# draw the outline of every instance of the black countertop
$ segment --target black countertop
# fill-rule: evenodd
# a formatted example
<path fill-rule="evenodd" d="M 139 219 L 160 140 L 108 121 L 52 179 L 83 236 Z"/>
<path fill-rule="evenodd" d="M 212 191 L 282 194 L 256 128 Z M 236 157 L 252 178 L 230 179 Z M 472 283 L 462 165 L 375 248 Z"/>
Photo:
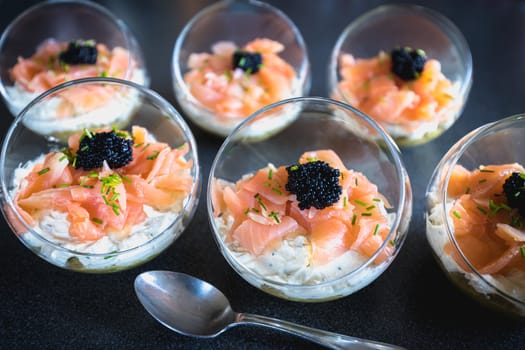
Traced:
<path fill-rule="evenodd" d="M 205 205 L 205 181 L 196 215 L 182 237 L 163 254 L 145 265 L 119 273 L 103 275 L 80 274 L 60 269 L 43 261 L 22 245 L 1 218 L 0 225 L 0 349 L 30 348 L 47 349 L 69 348 L 74 349 L 317 349 L 321 347 L 289 335 L 254 327 L 236 327 L 214 339 L 202 340 L 181 336 L 161 326 L 141 307 L 133 292 L 133 279 L 141 272 L 154 269 L 167 269 L 189 273 L 215 284 L 231 299 L 234 309 L 276 317 L 314 327 L 397 344 L 413 349 L 519 349 L 525 345 L 525 324 L 502 316 L 480 306 L 463 294 L 448 281 L 433 258 L 425 237 L 423 212 L 425 188 L 433 169 L 447 149 L 467 132 L 482 124 L 525 111 L 523 84 L 525 71 L 525 2 L 509 0 L 491 1 L 428 0 L 414 2 L 437 10 L 453 21 L 464 34 L 471 48 L 474 64 L 474 83 L 464 113 L 452 128 L 436 140 L 422 146 L 402 149 L 402 155 L 411 180 L 414 197 L 414 208 L 410 231 L 400 254 L 386 272 L 365 289 L 337 301 L 309 304 L 285 301 L 259 291 L 236 275 L 219 253 L 208 226 Z M 143 49 L 152 80 L 151 87 L 176 106 L 170 76 L 170 63 L 174 41 L 188 20 L 211 1 L 108 1 L 100 2 L 124 20 L 135 33 Z M 312 68 L 312 95 L 326 95 L 326 65 L 337 36 L 352 19 L 386 1 L 328 0 L 269 1 L 287 13 L 300 29 L 309 49 Z M 197 140 L 203 176 L 206 180 L 214 156 L 223 141 L 191 126 Z M 4 29 L 12 19 L 35 1 L 0 1 L 0 30 Z M 5 107 L 0 105 L 0 133 L 4 135 L 12 119 Z"/>

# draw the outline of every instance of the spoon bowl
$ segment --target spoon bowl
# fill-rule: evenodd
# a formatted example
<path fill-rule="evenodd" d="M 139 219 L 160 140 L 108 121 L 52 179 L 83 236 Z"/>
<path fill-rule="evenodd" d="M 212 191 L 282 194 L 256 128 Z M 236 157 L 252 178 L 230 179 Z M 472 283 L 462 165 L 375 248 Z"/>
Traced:
<path fill-rule="evenodd" d="M 348 336 L 307 327 L 269 317 L 245 313 L 237 313 L 232 309 L 228 300 L 223 293 L 212 285 L 206 282 L 186 274 L 168 271 L 149 271 L 141 274 L 136 277 L 134 284 L 135 291 L 139 300 L 145 308 L 155 319 L 168 328 L 183 335 L 204 338 L 215 337 L 230 327 L 243 324 L 249 324 L 267 327 L 293 334 L 333 349 L 351 349 L 400 350 L 404 348 L 397 346 Z"/>
<path fill-rule="evenodd" d="M 206 282 L 185 274 L 165 271 L 153 271 L 140 274 L 135 281 L 135 290 L 139 300 L 149 313 L 162 324 L 168 328 L 184 335 L 199 337 L 213 337 L 223 332 L 235 321 L 235 312 L 231 309 L 228 299 L 216 288 Z"/>

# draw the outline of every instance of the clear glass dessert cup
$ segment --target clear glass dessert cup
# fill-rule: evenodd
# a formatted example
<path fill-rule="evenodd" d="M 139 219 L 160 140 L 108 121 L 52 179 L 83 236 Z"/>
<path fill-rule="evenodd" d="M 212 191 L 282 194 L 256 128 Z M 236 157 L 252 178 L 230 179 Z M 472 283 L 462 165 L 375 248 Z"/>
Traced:
<path fill-rule="evenodd" d="M 448 191 L 452 174 L 457 165 L 463 167 L 470 171 L 481 169 L 489 174 L 494 172 L 487 166 L 510 164 L 525 164 L 525 156 L 519 146 L 525 137 L 525 114 L 520 114 L 484 125 L 472 131 L 459 140 L 443 157 L 433 173 L 426 191 L 426 235 L 434 256 L 447 277 L 458 287 L 468 295 L 482 304 L 506 314 L 521 318 L 525 318 L 525 287 L 523 283 L 525 272 L 518 267 L 509 269 L 505 267 L 495 273 L 486 273 L 470 259 L 475 257 L 479 261 L 479 255 L 473 249 L 469 254 L 466 249 L 470 246 L 466 240 L 462 245 L 456 235 L 453 214 L 458 221 L 467 220 L 467 216 L 451 209 L 458 197 Z M 501 209 L 505 216 L 508 208 L 509 224 L 518 227 L 519 225 L 512 224 L 510 207 L 498 204 L 505 195 L 502 187 L 501 192 L 493 198 L 493 204 L 479 203 L 472 217 L 479 215 L 482 221 L 487 217 L 492 217 Z M 514 258 L 520 260 L 525 256 L 524 241 L 519 248 L 519 240 L 513 243 L 518 245 Z M 467 187 L 464 195 L 472 195 L 478 190 Z M 482 178 L 478 182 L 480 187 L 487 180 Z M 480 239 L 487 239 L 486 235 L 480 233 Z M 479 221 L 469 225 L 475 225 L 483 222 Z"/>
<path fill-rule="evenodd" d="M 24 245 L 44 260 L 61 268 L 82 272 L 97 273 L 112 272 L 130 268 L 148 261 L 167 249 L 182 233 L 193 216 L 197 205 L 201 185 L 199 164 L 195 140 L 188 126 L 173 106 L 155 92 L 145 87 L 128 81 L 111 78 L 86 78 L 69 82 L 50 89 L 31 102 L 14 120 L 4 139 L 0 156 L 1 210 L 11 229 Z M 112 91 L 109 108 L 98 110 L 102 114 L 98 122 L 77 131 L 80 136 L 90 138 L 100 130 L 109 133 L 113 130 L 118 135 L 134 138 L 128 142 L 133 152 L 132 161 L 144 154 L 148 162 L 159 162 L 164 158 L 161 153 L 179 152 L 180 156 L 172 163 L 185 164 L 180 172 L 186 181 L 182 192 L 167 192 L 163 190 L 164 195 L 173 195 L 175 199 L 162 208 L 157 206 L 157 199 L 145 201 L 147 190 L 153 183 L 147 178 L 159 179 L 164 165 L 143 171 L 121 170 L 126 168 L 109 169 L 106 165 L 89 171 L 76 167 L 80 145 L 75 150 L 73 137 L 68 141 L 46 135 L 46 130 L 53 130 L 54 121 L 47 122 L 52 128 L 46 128 L 46 123 L 41 123 L 37 134 L 27 125 L 32 125 L 33 111 L 45 107 L 64 92 L 73 91 L 79 88 Z M 104 236 L 89 237 L 92 228 L 110 221 L 100 219 L 99 212 L 90 202 L 99 204 L 107 215 L 109 206 L 116 209 L 114 219 L 126 214 L 124 223 L 120 231 L 113 226 L 105 231 Z M 73 235 L 71 229 L 74 221 L 69 219 L 70 209 L 79 205 L 87 211 L 90 219 L 82 222 L 90 225 L 85 236 Z M 37 203 L 46 203 L 42 209 L 41 205 L 22 206 L 20 200 L 35 198 Z M 117 118 L 118 125 L 107 121 L 107 115 L 124 113 L 126 118 Z M 136 129 L 146 130 L 148 136 L 140 144 L 135 133 Z M 120 180 L 104 189 L 103 184 L 118 172 Z M 126 210 L 122 201 L 125 197 L 127 209 L 139 202 L 138 211 Z M 73 193 L 84 193 L 92 200 L 84 201 Z M 139 183 L 136 176 L 142 177 L 136 191 L 125 186 Z M 134 101 L 132 114 L 127 106 L 131 95 Z M 64 172 L 56 172 L 65 161 Z M 89 151 L 91 146 L 84 145 L 81 151 Z M 57 153 L 62 156 L 57 160 L 51 161 Z M 53 173 L 61 176 L 43 178 Z M 38 166 L 43 167 L 39 172 L 35 174 Z M 152 173 L 155 168 L 160 171 L 156 174 Z M 149 163 L 141 162 L 148 169 Z M 125 191 L 116 186 L 124 185 Z M 65 171 L 73 175 L 68 177 Z M 55 190 L 68 192 L 59 193 Z"/>
<path fill-rule="evenodd" d="M 320 302 L 344 297 L 368 285 L 383 273 L 391 263 L 401 248 L 406 236 L 411 216 L 412 200 L 410 183 L 395 142 L 375 122 L 349 105 L 330 99 L 315 97 L 305 97 L 285 100 L 261 109 L 239 125 L 226 139 L 215 157 L 210 173 L 207 194 L 208 215 L 214 238 L 223 256 L 234 270 L 250 284 L 270 294 L 284 299 L 307 302 Z M 303 152 L 331 149 L 340 157 L 346 168 L 361 172 L 373 183 L 392 206 L 388 209 L 391 220 L 391 226 L 385 239 L 372 255 L 348 269 L 348 265 L 324 280 L 306 277 L 304 281 L 289 281 L 303 273 L 289 264 L 285 267 L 290 270 L 283 275 L 278 272 L 261 272 L 260 265 L 254 264 L 261 256 L 265 256 L 266 264 L 277 268 L 282 262 L 281 257 L 273 261 L 280 254 L 270 249 L 258 257 L 239 249 L 235 243 L 226 238 L 227 224 L 230 214 L 219 207 L 221 186 L 225 182 L 234 183 L 246 176 L 272 164 L 276 167 L 296 164 Z M 271 117 L 276 111 L 294 114 L 290 122 L 266 137 L 252 137 L 251 129 L 253 125 Z M 319 267 L 326 270 L 330 266 L 336 269 L 332 261 Z M 290 256 L 299 256 L 303 253 L 290 252 Z M 385 259 L 377 258 L 388 251 Z M 349 220 L 346 225 L 354 225 Z"/>
<path fill-rule="evenodd" d="M 337 99 L 343 100 L 366 113 L 380 123 L 399 145 L 404 146 L 415 145 L 427 142 L 437 137 L 450 128 L 461 114 L 469 93 L 472 82 L 472 57 L 468 44 L 460 31 L 452 22 L 436 11 L 421 6 L 402 4 L 393 4 L 380 6 L 360 16 L 349 24 L 338 38 L 331 54 L 327 76 L 329 95 Z M 453 84 L 446 94 L 438 93 L 435 86 L 430 84 L 422 84 L 426 96 L 421 95 L 420 90 L 416 90 L 410 81 L 405 87 L 416 92 L 419 97 L 419 107 L 430 96 L 439 103 L 445 103 L 444 107 L 432 111 L 433 107 L 429 104 L 429 109 L 425 107 L 413 112 L 412 117 L 398 120 L 385 116 L 380 119 L 369 113 L 371 97 L 357 102 L 343 87 L 342 82 L 346 81 L 342 74 L 343 56 L 350 54 L 356 59 L 369 59 L 378 56 L 381 51 L 389 56 L 390 50 L 404 47 L 423 50 L 427 58 L 438 61 L 443 75 Z M 395 106 L 383 110 L 381 106 L 376 104 L 374 108 L 378 114 L 387 115 L 396 111 Z M 402 81 L 390 75 L 389 79 L 398 83 Z M 363 86 L 370 87 L 370 83 L 363 82 Z M 419 78 L 427 79 L 423 72 Z M 386 101 L 383 96 L 382 103 Z M 433 90 L 429 90 L 431 85 Z"/>
<path fill-rule="evenodd" d="M 247 118 L 256 108 L 250 113 L 239 109 L 239 105 L 246 107 L 252 103 L 256 105 L 263 103 L 257 98 L 246 97 L 250 86 L 241 86 L 244 92 L 233 92 L 236 88 L 218 79 L 212 85 L 214 90 L 209 94 L 196 94 L 196 90 L 187 81 L 188 74 L 195 71 L 189 62 L 192 55 L 202 53 L 211 53 L 215 43 L 227 41 L 232 42 L 239 48 L 257 39 L 269 39 L 283 45 L 283 50 L 276 54 L 289 65 L 295 74 L 291 82 L 291 88 L 286 93 L 272 94 L 284 85 L 276 84 L 270 88 L 266 87 L 262 94 L 272 93 L 271 102 L 280 95 L 285 95 L 282 99 L 307 95 L 310 89 L 310 67 L 306 45 L 300 32 L 293 22 L 281 11 L 268 4 L 254 0 L 241 1 L 225 0 L 204 8 L 189 21 L 176 40 L 172 57 L 172 77 L 175 96 L 186 117 L 200 127 L 214 134 L 225 137 L 241 122 Z M 227 81 L 235 81 L 236 73 L 231 71 L 222 74 Z M 268 75 L 280 70 L 267 67 Z M 212 100 L 204 102 L 201 96 L 211 96 Z M 245 71 L 244 75 L 245 81 L 251 75 Z M 265 65 L 263 52 L 263 61 L 261 67 Z"/>
<path fill-rule="evenodd" d="M 0 38 L 0 94 L 11 113 L 15 116 L 32 100 L 47 89 L 69 80 L 88 77 L 110 77 L 128 80 L 149 87 L 149 78 L 141 49 L 135 37 L 127 25 L 107 9 L 93 2 L 78 0 L 59 0 L 57 1 L 44 1 L 29 8 L 14 19 L 5 29 Z M 72 42 L 95 43 L 98 49 L 97 65 L 66 64 L 53 52 L 45 50 L 52 50 L 52 43 L 65 51 L 67 44 Z M 104 45 L 109 54 L 100 50 L 100 45 Z M 23 70 L 23 64 L 30 68 Z M 45 55 L 47 62 L 42 62 Z M 60 74 L 53 74 L 60 70 Z"/>

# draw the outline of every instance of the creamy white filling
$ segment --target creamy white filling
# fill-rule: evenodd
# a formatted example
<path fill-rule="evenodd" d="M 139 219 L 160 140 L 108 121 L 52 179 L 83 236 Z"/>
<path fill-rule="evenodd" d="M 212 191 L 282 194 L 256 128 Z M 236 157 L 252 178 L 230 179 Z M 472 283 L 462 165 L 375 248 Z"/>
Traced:
<path fill-rule="evenodd" d="M 290 286 L 271 286 L 293 299 L 313 300 L 320 299 L 328 299 L 337 295 L 345 296 L 365 287 L 378 277 L 387 267 L 389 263 L 383 263 L 376 265 L 372 263 L 365 267 L 358 270 L 369 258 L 356 251 L 350 250 L 323 265 L 315 266 L 311 265 L 311 246 L 307 237 L 300 235 L 295 237 L 287 237 L 276 247 L 256 256 L 247 251 L 236 242 L 225 243 L 235 260 L 240 264 L 240 268 L 246 270 L 244 276 L 253 284 L 262 287 L 265 283 L 258 279 L 251 278 L 248 274 L 253 273 L 266 280 L 276 283 L 284 283 Z M 224 212 L 221 216 L 214 219 L 215 225 L 219 229 L 223 242 L 227 242 L 227 236 L 235 220 L 228 212 Z M 386 212 L 383 203 L 378 203 L 378 207 L 388 218 L 390 225 L 394 220 L 395 214 Z M 353 276 L 328 286 L 318 285 L 326 282 L 333 281 L 350 273 L 353 272 Z M 299 286 L 311 286 L 301 290 L 293 288 Z"/>
<path fill-rule="evenodd" d="M 117 124 L 128 119 L 138 106 L 140 102 L 138 92 L 132 89 L 122 88 L 126 93 L 117 91 L 116 95 L 101 107 L 93 110 L 83 112 L 77 115 L 65 118 L 57 118 L 57 111 L 63 99 L 56 97 L 49 98 L 38 105 L 35 105 L 24 119 L 24 124 L 32 130 L 40 134 L 49 135 L 62 132 L 73 132 L 96 125 L 102 125 Z M 9 96 L 10 109 L 12 113 L 17 114 L 34 99 L 41 94 L 26 91 L 23 87 L 15 83 L 15 85 L 6 88 Z M 133 70 L 133 74 L 130 80 L 138 84 L 142 84 L 146 81 L 145 70 L 137 68 Z"/>
<path fill-rule="evenodd" d="M 206 108 L 199 103 L 191 96 L 187 95 L 182 87 L 176 85 L 176 98 L 186 114 L 198 125 L 202 128 L 215 134 L 225 137 L 229 135 L 233 129 L 248 117 L 235 117 L 230 118 L 222 116 Z M 298 112 L 298 108 L 289 108 L 292 106 L 287 106 L 283 109 L 270 116 L 267 112 L 266 117 L 253 123 L 249 129 L 244 130 L 244 136 L 251 137 L 259 137 L 280 129 L 292 122 L 296 117 Z M 287 98 L 298 97 L 302 95 L 302 89 L 297 78 L 293 78 L 292 87 L 290 95 L 282 98 Z"/>
<path fill-rule="evenodd" d="M 478 293 L 487 295 L 495 292 L 487 282 L 488 282 L 501 291 L 521 301 L 525 302 L 525 272 L 516 269 L 505 275 L 496 274 L 498 275 L 482 274 L 483 279 L 472 272 L 464 271 L 451 256 L 444 251 L 444 246 L 450 242 L 441 213 L 441 208 L 442 204 L 438 199 L 437 193 L 434 191 L 427 194 L 427 199 L 429 202 L 429 211 L 426 222 L 426 230 L 427 238 L 431 247 L 442 263 L 445 269 L 451 273 L 455 272 L 463 274 L 468 281 L 469 285 Z M 451 200 L 446 202 L 446 212 L 448 213 L 455 202 Z"/>
<path fill-rule="evenodd" d="M 128 234 L 124 234 L 116 232 L 103 237 L 95 241 L 88 241 L 82 242 L 69 235 L 69 223 L 66 213 L 51 209 L 40 212 L 38 216 L 34 217 L 36 223 L 31 232 L 22 233 L 21 238 L 31 248 L 39 250 L 41 254 L 59 266 L 67 266 L 70 258 L 76 257 L 85 270 L 94 270 L 130 266 L 162 252 L 182 231 L 182 221 L 176 227 L 169 227 L 176 219 L 187 199 L 185 198 L 174 204 L 171 211 L 165 212 L 157 210 L 149 206 L 143 206 L 147 217 L 145 221 L 133 226 Z M 13 199 L 20 186 L 25 186 L 24 178 L 28 175 L 35 165 L 42 162 L 46 156 L 42 155 L 36 159 L 18 167 L 15 171 L 13 181 L 13 188 L 10 194 Z M 88 254 L 107 254 L 98 257 L 88 256 Z M 156 238 L 154 243 L 145 244 Z M 120 254 L 116 254 L 127 250 L 131 251 Z M 45 240 L 53 244 L 48 244 Z"/>

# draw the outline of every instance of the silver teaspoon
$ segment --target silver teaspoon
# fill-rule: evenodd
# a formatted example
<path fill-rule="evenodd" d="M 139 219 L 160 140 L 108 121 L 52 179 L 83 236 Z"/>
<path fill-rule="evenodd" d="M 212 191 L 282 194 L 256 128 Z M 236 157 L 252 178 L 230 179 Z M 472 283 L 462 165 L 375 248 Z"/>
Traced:
<path fill-rule="evenodd" d="M 249 324 L 267 327 L 293 334 L 333 349 L 369 349 L 382 350 L 405 349 L 398 346 L 348 336 L 312 328 L 273 318 L 247 313 L 238 313 L 233 311 L 228 300 L 220 290 L 206 282 L 186 274 L 168 271 L 151 271 L 143 273 L 136 277 L 134 284 L 135 290 L 139 300 L 148 312 L 157 320 L 166 327 L 183 335 L 206 338 L 215 337 L 230 327 L 243 324 Z"/>

